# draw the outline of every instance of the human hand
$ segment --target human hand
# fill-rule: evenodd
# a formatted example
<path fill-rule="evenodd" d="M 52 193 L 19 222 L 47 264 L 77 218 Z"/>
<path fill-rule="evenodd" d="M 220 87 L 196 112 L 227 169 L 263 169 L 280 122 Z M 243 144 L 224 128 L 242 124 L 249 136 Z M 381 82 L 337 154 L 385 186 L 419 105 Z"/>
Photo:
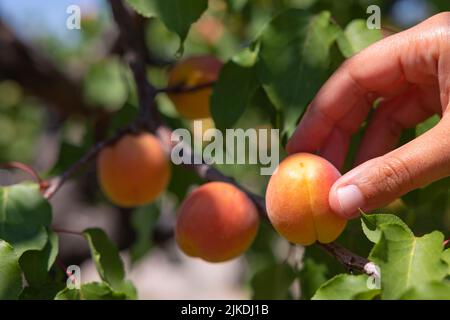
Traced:
<path fill-rule="evenodd" d="M 357 132 L 372 106 L 376 98 L 382 98 L 364 135 L 356 157 L 356 167 L 337 180 L 330 191 L 329 200 L 331 208 L 339 215 L 349 218 L 358 216 L 358 208 L 369 210 L 383 206 L 409 191 L 450 175 L 450 12 L 445 12 L 434 16 L 412 28 L 379 41 L 347 60 L 323 86 L 309 106 L 303 118 L 287 145 L 287 152 L 317 152 L 339 168 L 343 165 L 349 145 L 351 135 Z M 440 123 L 414 140 L 396 149 L 402 130 L 414 126 L 435 114 L 442 115 Z"/>

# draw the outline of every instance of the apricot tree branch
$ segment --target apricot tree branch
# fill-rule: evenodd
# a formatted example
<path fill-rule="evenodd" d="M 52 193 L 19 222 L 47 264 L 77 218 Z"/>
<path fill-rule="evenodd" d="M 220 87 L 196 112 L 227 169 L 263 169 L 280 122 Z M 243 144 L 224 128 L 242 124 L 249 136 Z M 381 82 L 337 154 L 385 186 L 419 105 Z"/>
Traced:
<path fill-rule="evenodd" d="M 43 55 L 33 47 L 19 39 L 9 27 L 4 22 L 0 20 L 0 79 L 3 78 L 11 79 L 18 82 L 27 92 L 41 99 L 63 116 L 74 114 L 88 115 L 97 112 L 83 100 L 82 89 L 80 84 L 61 71 L 49 58 Z"/>
<path fill-rule="evenodd" d="M 146 67 L 146 50 L 143 42 L 139 40 L 139 33 L 137 28 L 135 22 L 122 1 L 118 0 L 109 0 L 114 18 L 119 28 L 121 43 L 122 43 L 124 60 L 128 63 L 132 71 L 135 82 L 141 84 L 137 88 L 140 114 L 139 119 L 148 126 L 149 130 L 156 130 L 158 121 L 160 117 L 155 106 L 155 97 L 157 93 L 155 88 L 149 84 L 147 80 Z"/>
<path fill-rule="evenodd" d="M 142 108 L 147 108 L 151 109 L 151 114 L 157 116 L 152 121 L 153 130 L 166 148 L 167 153 L 171 151 L 174 145 L 172 139 L 172 131 L 162 123 L 161 119 L 158 114 L 157 108 L 154 100 L 158 91 L 148 81 L 146 77 L 142 75 L 145 69 L 144 55 L 142 53 L 144 49 L 140 47 L 139 42 L 133 39 L 133 35 L 137 33 L 133 26 L 131 17 L 127 11 L 121 0 L 109 0 L 113 11 L 114 17 L 119 28 L 126 50 L 125 54 L 133 58 L 128 60 L 136 81 L 137 91 L 147 94 L 139 94 L 139 103 Z M 221 172 L 205 163 L 196 164 L 193 162 L 183 165 L 196 172 L 198 176 L 204 180 L 211 181 L 219 181 L 231 183 L 247 194 L 250 199 L 254 202 L 262 216 L 267 218 L 267 213 L 265 205 L 265 199 L 247 190 L 239 184 L 232 178 L 225 175 Z M 341 263 L 351 270 L 356 270 L 367 273 L 364 267 L 369 261 L 366 259 L 357 255 L 335 243 L 329 244 L 319 244 L 319 246 L 331 254 Z M 193 152 L 188 146 L 183 150 L 188 150 L 191 157 L 195 157 Z"/>
<path fill-rule="evenodd" d="M 267 218 L 264 198 L 261 197 L 251 192 L 238 183 L 233 178 L 223 174 L 221 171 L 203 162 L 199 163 L 196 161 L 191 161 L 188 163 L 183 163 L 182 166 L 195 172 L 202 180 L 209 181 L 219 181 L 232 184 L 247 194 L 247 195 L 255 204 L 262 218 Z M 166 126 L 161 122 L 155 132 L 165 148 L 167 153 L 170 153 L 172 149 L 178 141 L 177 139 L 172 140 L 174 134 L 171 129 Z M 188 153 L 188 157 L 192 159 L 196 156 L 188 144 L 183 150 Z"/>
<path fill-rule="evenodd" d="M 362 257 L 355 254 L 349 250 L 335 243 L 323 244 L 318 242 L 317 245 L 322 248 L 326 251 L 347 268 L 349 272 L 358 271 L 364 273 L 368 273 L 369 274 L 365 267 L 370 261 L 367 259 Z"/>

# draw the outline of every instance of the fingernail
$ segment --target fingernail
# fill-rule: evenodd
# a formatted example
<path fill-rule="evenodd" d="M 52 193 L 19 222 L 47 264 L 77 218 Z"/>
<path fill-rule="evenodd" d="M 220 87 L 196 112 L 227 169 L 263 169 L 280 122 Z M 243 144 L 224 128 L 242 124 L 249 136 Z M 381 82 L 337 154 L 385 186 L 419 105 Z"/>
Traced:
<path fill-rule="evenodd" d="M 358 210 L 360 208 L 364 205 L 365 202 L 364 197 L 360 189 L 355 185 L 347 185 L 337 189 L 336 193 L 340 208 L 340 214 L 349 217 L 353 216 Z"/>

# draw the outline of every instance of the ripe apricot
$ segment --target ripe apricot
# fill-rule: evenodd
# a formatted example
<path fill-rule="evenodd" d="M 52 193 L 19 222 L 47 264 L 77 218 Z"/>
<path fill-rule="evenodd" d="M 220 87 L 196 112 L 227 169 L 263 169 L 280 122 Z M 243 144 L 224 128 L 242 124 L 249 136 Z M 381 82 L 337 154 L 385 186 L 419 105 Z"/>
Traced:
<path fill-rule="evenodd" d="M 303 245 L 309 245 L 315 242 L 328 243 L 334 241 L 344 229 L 346 220 L 333 213 L 329 205 L 329 191 L 334 182 L 341 176 L 338 170 L 326 160 L 316 155 L 304 153 L 298 153 L 290 156 L 281 162 L 270 179 L 266 193 L 266 205 L 269 219 L 277 231 L 290 242 Z"/>
<path fill-rule="evenodd" d="M 222 66 L 222 62 L 211 56 L 194 56 L 186 59 L 180 62 L 170 71 L 169 78 L 169 86 L 174 87 L 178 86 L 193 87 L 211 82 L 217 80 L 220 70 Z M 179 114 L 185 118 L 194 119 L 206 118 L 210 117 L 210 98 L 212 91 L 212 87 L 208 87 L 202 89 L 190 92 L 174 92 L 167 94 L 175 106 Z"/>
<path fill-rule="evenodd" d="M 184 200 L 178 212 L 175 235 L 179 246 L 188 256 L 198 257 L 210 262 L 222 262 L 238 256 L 248 249 L 255 237 L 259 226 L 259 219 L 257 209 L 245 193 L 229 183 L 217 182 L 210 182 L 197 188 Z"/>
<path fill-rule="evenodd" d="M 165 153 L 159 141 L 154 135 L 147 133 L 142 133 L 137 135 L 129 134 L 123 137 L 114 145 L 104 148 L 100 153 L 97 161 L 97 165 L 99 182 L 103 191 L 112 202 L 123 207 L 132 207 L 142 205 L 153 201 L 166 187 L 170 178 L 170 167 Z"/>

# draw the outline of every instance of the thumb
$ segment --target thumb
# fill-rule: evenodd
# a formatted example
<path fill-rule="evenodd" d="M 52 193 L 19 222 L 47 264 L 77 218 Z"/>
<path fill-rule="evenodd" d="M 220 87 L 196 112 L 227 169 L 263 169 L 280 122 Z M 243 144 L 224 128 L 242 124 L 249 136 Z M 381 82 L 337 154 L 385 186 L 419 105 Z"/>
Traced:
<path fill-rule="evenodd" d="M 331 207 L 337 214 L 346 218 L 352 218 L 359 215 L 358 209 L 371 210 L 387 204 L 404 194 L 412 190 L 426 185 L 436 180 L 450 175 L 450 115 L 446 115 L 439 124 L 411 142 L 383 156 L 368 161 L 353 169 L 336 181 L 330 190 L 329 201 Z"/>

